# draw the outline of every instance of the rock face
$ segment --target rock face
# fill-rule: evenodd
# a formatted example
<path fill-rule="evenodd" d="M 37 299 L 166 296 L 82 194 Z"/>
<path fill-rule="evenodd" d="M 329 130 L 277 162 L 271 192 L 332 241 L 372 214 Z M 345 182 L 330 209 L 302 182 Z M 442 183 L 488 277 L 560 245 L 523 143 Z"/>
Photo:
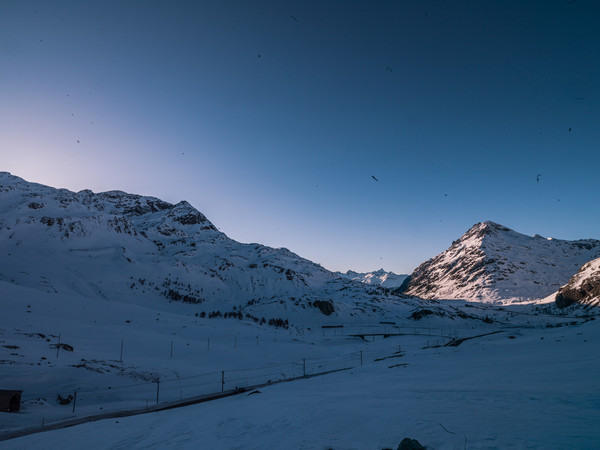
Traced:
<path fill-rule="evenodd" d="M 570 306 L 574 304 L 579 304 L 589 306 L 600 306 L 600 257 L 585 264 L 581 268 L 570 280 L 566 285 L 560 288 L 555 298 L 555 302 L 558 307 L 563 308 Z"/>
<path fill-rule="evenodd" d="M 426 447 L 425 447 L 418 441 L 414 439 L 408 438 L 404 438 L 400 443 L 397 449 L 398 450 L 426 450 Z"/>
<path fill-rule="evenodd" d="M 442 253 L 420 265 L 411 275 L 403 293 L 429 299 L 464 299 L 473 301 L 496 302 L 512 302 L 546 297 L 566 283 L 582 264 L 600 256 L 600 241 L 594 240 L 570 241 L 544 238 L 538 235 L 532 237 L 521 234 L 501 225 L 489 221 L 476 224 Z"/>

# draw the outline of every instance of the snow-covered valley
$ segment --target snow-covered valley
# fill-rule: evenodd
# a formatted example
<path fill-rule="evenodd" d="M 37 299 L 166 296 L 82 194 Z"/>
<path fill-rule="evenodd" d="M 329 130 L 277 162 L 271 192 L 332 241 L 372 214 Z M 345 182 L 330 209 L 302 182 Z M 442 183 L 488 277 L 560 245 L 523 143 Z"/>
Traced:
<path fill-rule="evenodd" d="M 547 299 L 503 306 L 486 302 L 408 297 L 385 288 L 384 281 L 395 279 L 393 288 L 403 281 L 383 271 L 340 276 L 287 250 L 235 242 L 216 229 L 204 216 L 184 201 L 173 206 L 158 199 L 117 192 L 95 194 L 90 191 L 75 193 L 34 184 L 2 172 L 0 178 L 0 389 L 23 390 L 19 413 L 0 413 L 0 448 L 239 448 L 368 449 L 395 448 L 405 436 L 434 449 L 493 448 L 599 448 L 600 388 L 600 355 L 593 349 L 600 336 L 597 307 L 555 306 L 550 274 L 571 264 L 574 268 L 563 284 L 578 270 L 568 253 L 573 247 L 576 261 L 596 252 L 596 242 L 584 241 L 589 248 L 542 242 L 543 289 Z M 461 293 L 489 292 L 489 270 Z M 491 243 L 495 258 L 511 266 L 514 247 L 502 256 L 498 238 Z M 526 242 L 529 261 L 535 261 L 528 238 L 508 234 L 515 243 Z M 231 396 L 188 406 L 178 407 L 222 392 Z M 466 238 L 454 247 L 461 258 L 470 245 Z M 557 269 L 550 257 L 558 253 L 564 264 Z M 527 286 L 533 271 L 522 269 Z M 447 279 L 437 265 L 439 279 Z M 171 405 L 173 409 L 151 412 Z"/>

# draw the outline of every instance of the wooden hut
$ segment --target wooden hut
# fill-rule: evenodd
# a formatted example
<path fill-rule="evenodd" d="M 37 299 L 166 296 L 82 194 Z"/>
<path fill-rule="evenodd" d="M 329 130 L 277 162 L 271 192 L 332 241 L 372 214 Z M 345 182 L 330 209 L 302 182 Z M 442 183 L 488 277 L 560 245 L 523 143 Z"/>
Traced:
<path fill-rule="evenodd" d="M 22 390 L 0 390 L 0 412 L 19 412 L 20 408 Z"/>

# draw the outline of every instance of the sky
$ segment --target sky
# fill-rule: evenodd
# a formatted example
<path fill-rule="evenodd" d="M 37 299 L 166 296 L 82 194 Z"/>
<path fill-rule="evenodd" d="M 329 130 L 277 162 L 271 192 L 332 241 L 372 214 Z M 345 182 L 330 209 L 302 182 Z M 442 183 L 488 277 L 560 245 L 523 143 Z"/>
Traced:
<path fill-rule="evenodd" d="M 31 181 L 72 190 L 118 190 L 157 197 L 173 203 L 186 199 L 232 239 L 287 248 L 332 270 L 372 271 L 380 268 L 409 274 L 417 265 L 441 252 L 475 223 L 490 219 L 526 234 L 568 239 L 600 238 L 598 198 L 600 179 L 600 4 L 592 0 L 496 1 L 463 0 L 331 1 L 50 1 L 2 0 L 0 4 L 0 169 Z"/>

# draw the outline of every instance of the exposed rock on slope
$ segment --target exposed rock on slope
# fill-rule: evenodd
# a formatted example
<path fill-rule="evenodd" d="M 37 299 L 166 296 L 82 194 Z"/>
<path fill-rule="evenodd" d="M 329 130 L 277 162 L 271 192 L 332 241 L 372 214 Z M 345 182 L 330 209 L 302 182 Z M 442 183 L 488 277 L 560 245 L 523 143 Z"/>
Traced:
<path fill-rule="evenodd" d="M 582 264 L 600 256 L 600 241 L 596 240 L 569 241 L 554 239 L 547 239 L 537 235 L 533 237 L 523 235 L 501 225 L 488 221 L 475 225 L 445 251 L 422 264 L 414 271 L 406 285 L 405 294 L 431 299 L 456 298 L 478 301 L 500 302 L 542 298 L 549 295 L 567 282 Z"/>
<path fill-rule="evenodd" d="M 600 306 L 600 257 L 585 264 L 570 280 L 566 285 L 560 288 L 555 298 L 556 305 L 561 308 L 567 307 L 576 303 L 589 306 Z"/>

